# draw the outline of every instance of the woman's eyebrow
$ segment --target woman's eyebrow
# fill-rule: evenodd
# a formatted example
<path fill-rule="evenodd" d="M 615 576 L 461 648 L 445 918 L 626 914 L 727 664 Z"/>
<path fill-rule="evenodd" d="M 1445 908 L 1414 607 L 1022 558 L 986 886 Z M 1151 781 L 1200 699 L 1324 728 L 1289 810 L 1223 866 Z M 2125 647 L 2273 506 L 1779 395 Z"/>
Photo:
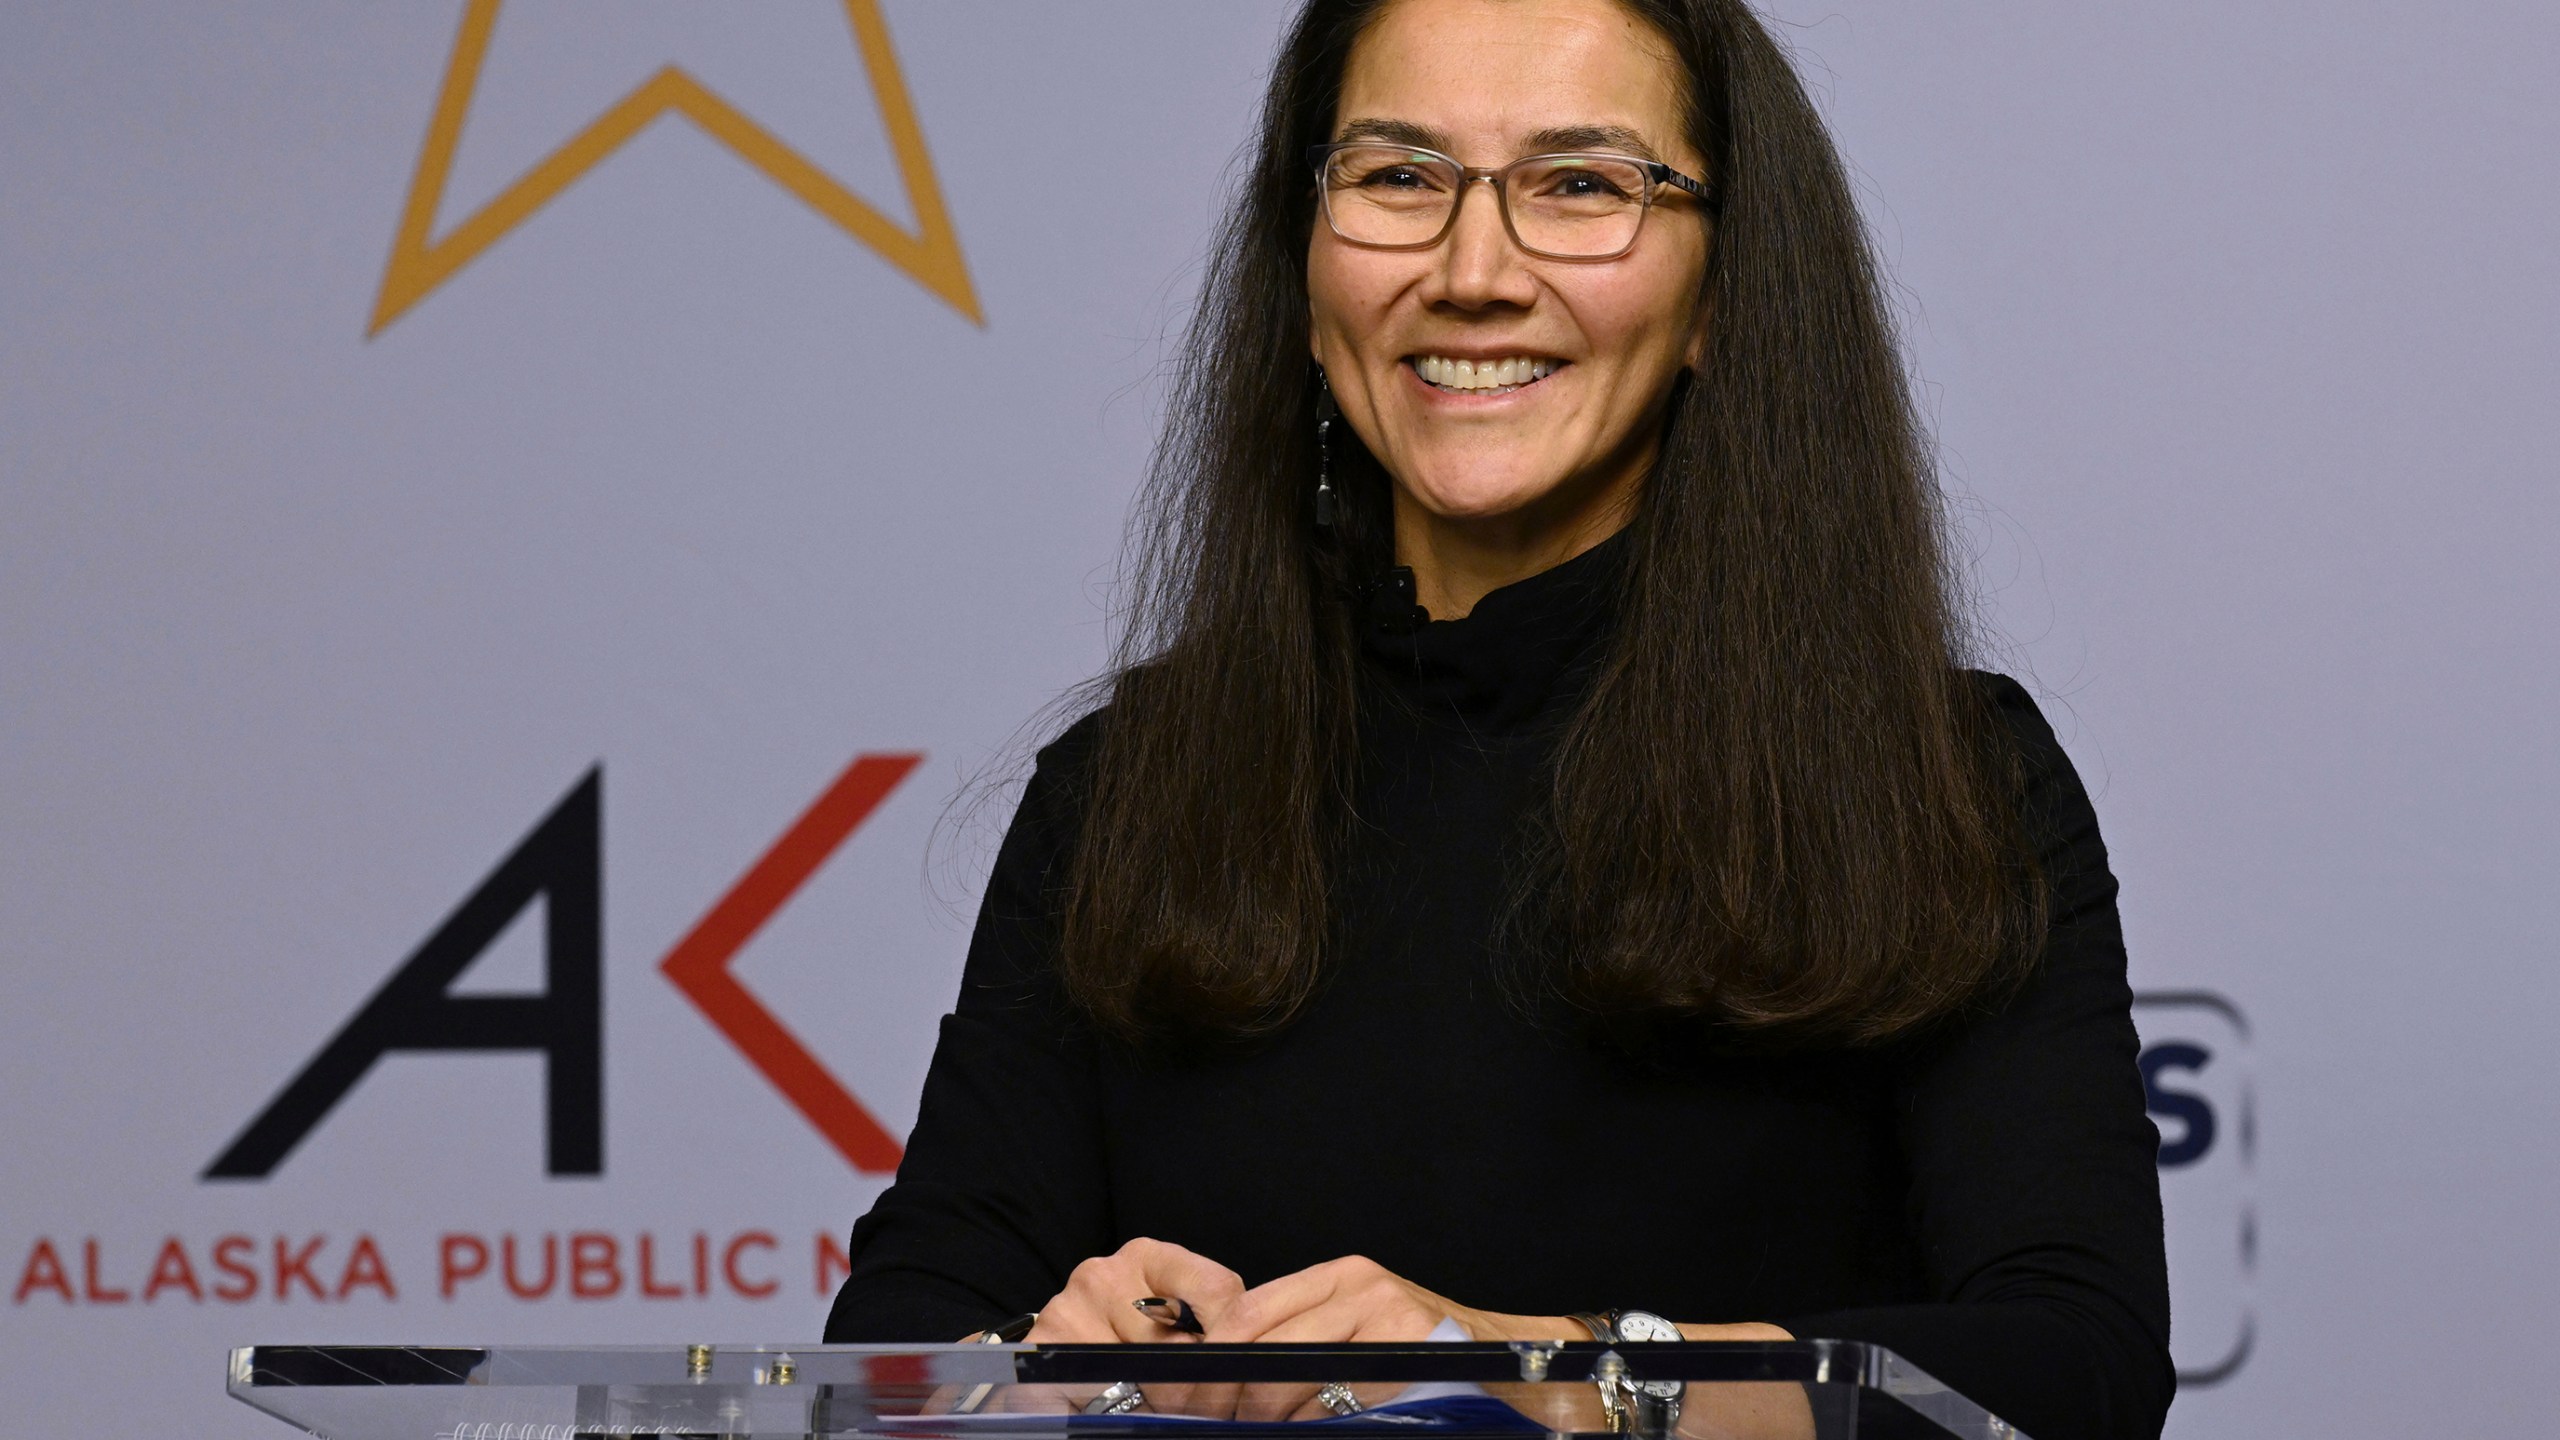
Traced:
<path fill-rule="evenodd" d="M 1581 124 L 1544 129 L 1528 137 L 1526 154 L 1599 150 L 1626 153 L 1642 159 L 1659 160 L 1658 154 L 1639 132 L 1626 126 L 1607 124 Z"/>
<path fill-rule="evenodd" d="M 1526 137 L 1521 154 L 1531 154 L 1598 150 L 1625 153 L 1642 159 L 1659 160 L 1654 147 L 1634 128 L 1611 124 L 1576 124 L 1545 128 Z M 1415 122 L 1381 117 L 1362 117 L 1345 122 L 1337 132 L 1336 141 L 1371 141 L 1450 153 L 1453 142 L 1444 132 Z"/>
<path fill-rule="evenodd" d="M 1350 120 L 1340 127 L 1336 141 L 1373 141 L 1445 152 L 1451 143 L 1449 137 L 1434 128 L 1412 122 L 1385 118 L 1366 117 Z"/>

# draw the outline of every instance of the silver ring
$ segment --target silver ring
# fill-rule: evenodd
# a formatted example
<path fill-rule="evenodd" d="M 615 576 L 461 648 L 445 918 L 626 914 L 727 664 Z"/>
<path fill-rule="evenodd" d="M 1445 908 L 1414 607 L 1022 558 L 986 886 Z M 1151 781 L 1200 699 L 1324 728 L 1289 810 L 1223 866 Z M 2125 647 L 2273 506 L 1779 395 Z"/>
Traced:
<path fill-rule="evenodd" d="M 1337 1416 L 1349 1416 L 1361 1412 L 1366 1408 L 1347 1385 L 1340 1382 L 1332 1382 L 1324 1385 L 1318 1390 L 1316 1398 L 1320 1404 Z"/>
<path fill-rule="evenodd" d="M 1112 1384 L 1084 1404 L 1081 1413 L 1091 1416 L 1113 1416 L 1127 1413 L 1145 1402 L 1144 1394 L 1137 1382 L 1121 1381 Z"/>

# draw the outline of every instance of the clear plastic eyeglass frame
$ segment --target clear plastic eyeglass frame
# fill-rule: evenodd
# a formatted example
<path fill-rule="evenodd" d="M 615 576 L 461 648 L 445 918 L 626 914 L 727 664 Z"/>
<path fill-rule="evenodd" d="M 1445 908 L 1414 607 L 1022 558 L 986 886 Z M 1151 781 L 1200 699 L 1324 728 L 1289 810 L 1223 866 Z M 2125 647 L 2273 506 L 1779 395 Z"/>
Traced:
<path fill-rule="evenodd" d="M 1583 262 L 1603 262 L 1621 258 L 1634 248 L 1657 193 L 1666 185 L 1693 197 L 1712 216 L 1720 211 L 1720 197 L 1713 183 L 1687 175 L 1662 162 L 1606 152 L 1562 152 L 1525 156 L 1499 167 L 1470 167 L 1439 151 L 1381 141 L 1351 141 L 1312 146 L 1306 156 L 1315 173 L 1319 207 L 1334 235 L 1352 245 L 1381 251 L 1418 251 L 1438 246 L 1454 228 L 1469 183 L 1482 182 L 1492 187 L 1507 235 L 1526 253 L 1548 259 Z M 1605 252 L 1581 253 L 1542 248 L 1524 239 L 1514 218 L 1509 181 L 1514 174 L 1531 166 L 1550 167 L 1560 162 L 1601 162 L 1632 167 L 1644 177 L 1636 217 L 1623 244 Z M 1438 231 L 1426 239 L 1398 242 L 1367 240 L 1346 232 L 1335 214 L 1331 173 L 1338 156 L 1357 151 L 1391 151 L 1406 156 L 1406 163 L 1431 165 L 1449 178 L 1451 199 Z"/>

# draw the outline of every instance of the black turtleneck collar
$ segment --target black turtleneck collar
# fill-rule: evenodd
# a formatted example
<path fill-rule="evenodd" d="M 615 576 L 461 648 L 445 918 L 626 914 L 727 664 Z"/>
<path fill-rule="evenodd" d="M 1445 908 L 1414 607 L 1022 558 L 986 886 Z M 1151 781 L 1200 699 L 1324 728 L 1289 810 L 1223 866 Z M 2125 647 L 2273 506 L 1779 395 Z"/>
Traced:
<path fill-rule="evenodd" d="M 1364 589 L 1362 651 L 1390 688 L 1425 716 L 1456 721 L 1475 731 L 1499 733 L 1560 721 L 1579 698 L 1615 620 L 1618 583 L 1628 543 L 1624 529 L 1573 559 L 1485 594 L 1466 618 L 1432 621 L 1414 604 L 1410 572 L 1394 571 Z"/>

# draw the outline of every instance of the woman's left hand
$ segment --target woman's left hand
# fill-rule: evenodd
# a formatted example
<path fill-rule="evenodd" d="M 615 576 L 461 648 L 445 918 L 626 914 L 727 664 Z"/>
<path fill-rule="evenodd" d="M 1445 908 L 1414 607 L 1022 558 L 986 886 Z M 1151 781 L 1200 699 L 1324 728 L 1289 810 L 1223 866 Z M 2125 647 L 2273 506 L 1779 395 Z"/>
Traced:
<path fill-rule="evenodd" d="M 1446 1320 L 1454 1320 L 1473 1341 L 1587 1340 L 1590 1332 L 1572 1317 L 1507 1314 L 1464 1306 L 1393 1273 L 1372 1260 L 1354 1256 L 1326 1262 L 1249 1289 L 1230 1304 L 1202 1338 L 1210 1342 L 1327 1344 L 1354 1342 L 1411 1342 L 1424 1340 Z M 1809 1437 L 1812 1431 L 1796 1386 L 1737 1385 L 1699 1393 L 1694 1427 L 1684 1411 L 1683 1434 Z M 1197 1413 L 1263 1421 L 1321 1417 L 1328 1413 L 1316 1400 L 1316 1385 L 1202 1387 Z M 1515 1404 L 1566 1403 L 1575 1413 L 1548 1417 L 1552 1429 L 1589 1430 L 1601 1424 L 1589 1387 L 1524 1386 Z M 1683 1337 L 1692 1340 L 1787 1340 L 1790 1332 L 1771 1324 L 1684 1324 Z M 1377 1394 L 1357 1394 L 1364 1403 L 1378 1404 L 1399 1386 L 1388 1385 Z M 1774 1388 L 1787 1392 L 1774 1401 L 1753 1392 Z"/>
<path fill-rule="evenodd" d="M 1477 1339 L 1498 1338 L 1481 1332 L 1471 1319 L 1481 1314 L 1406 1280 L 1373 1261 L 1355 1256 L 1322 1263 L 1252 1288 L 1233 1301 L 1203 1338 L 1211 1342 L 1331 1343 L 1420 1341 L 1446 1320 L 1455 1319 Z"/>
<path fill-rule="evenodd" d="M 1425 1339 L 1446 1320 L 1455 1320 L 1474 1340 L 1566 1339 L 1583 1333 L 1569 1321 L 1497 1314 L 1462 1306 L 1397 1275 L 1373 1261 L 1355 1256 L 1322 1263 L 1252 1288 L 1230 1304 L 1203 1338 L 1210 1343 L 1286 1343 L 1411 1342 Z M 1237 1419 L 1261 1421 L 1321 1417 L 1328 1412 L 1316 1402 L 1316 1385 L 1272 1385 L 1247 1386 L 1236 1398 L 1233 1413 Z M 1208 1413 L 1228 1413 L 1221 1406 Z"/>

